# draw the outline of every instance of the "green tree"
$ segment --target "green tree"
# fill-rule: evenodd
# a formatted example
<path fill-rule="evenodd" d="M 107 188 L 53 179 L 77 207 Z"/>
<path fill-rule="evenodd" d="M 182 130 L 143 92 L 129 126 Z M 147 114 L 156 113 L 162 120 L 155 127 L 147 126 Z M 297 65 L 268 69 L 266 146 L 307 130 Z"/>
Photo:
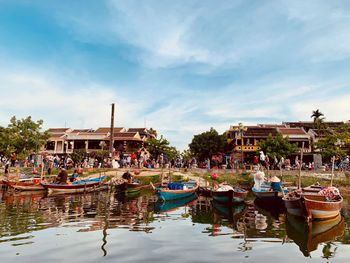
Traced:
<path fill-rule="evenodd" d="M 335 129 L 334 130 L 325 132 L 324 136 L 318 140 L 315 145 L 318 150 L 320 151 L 322 156 L 324 160 L 329 161 L 330 161 L 333 156 L 339 157 L 343 157 L 347 154 L 346 149 L 348 148 L 346 147 L 350 145 L 350 124 L 346 123 Z"/>
<path fill-rule="evenodd" d="M 8 156 L 13 151 L 15 151 L 15 148 L 11 145 L 10 140 L 10 134 L 8 129 L 3 127 L 0 127 L 0 153 L 5 155 Z"/>
<path fill-rule="evenodd" d="M 71 155 L 71 157 L 74 163 L 77 164 L 82 162 L 86 154 L 86 150 L 84 149 L 74 149 Z"/>
<path fill-rule="evenodd" d="M 266 140 L 261 140 L 258 144 L 261 150 L 270 157 L 279 159 L 282 157 L 286 158 L 288 156 L 293 153 L 297 152 L 298 149 L 296 145 L 289 142 L 288 138 L 284 138 L 281 133 L 277 133 L 276 137 L 274 139 L 270 133 Z"/>
<path fill-rule="evenodd" d="M 39 151 L 42 146 L 46 143 L 49 136 L 47 131 L 41 132 L 43 120 L 33 121 L 30 116 L 19 120 L 18 121 L 14 115 L 11 119 L 9 124 L 7 128 L 0 128 L 1 135 L 0 136 L 1 140 L 5 140 L 0 144 L 1 149 L 0 150 L 1 151 L 7 154 L 11 151 L 16 151 L 16 152 L 20 158 L 28 155 L 34 152 Z"/>
<path fill-rule="evenodd" d="M 175 147 L 170 146 L 170 142 L 161 135 L 160 139 L 155 138 L 151 138 L 146 141 L 146 148 L 150 153 L 153 158 L 157 159 L 160 155 L 161 154 L 166 155 L 169 160 L 170 160 L 175 157 L 178 153 L 178 152 Z"/>
<path fill-rule="evenodd" d="M 210 131 L 205 132 L 194 136 L 191 143 L 190 142 L 189 146 L 191 153 L 201 161 L 203 161 L 207 159 L 220 152 L 223 152 L 226 144 L 226 139 L 224 135 L 219 135 L 217 131 L 211 127 Z"/>
<path fill-rule="evenodd" d="M 181 155 L 182 159 L 186 161 L 191 159 L 193 156 L 193 155 L 189 149 L 185 150 L 181 153 Z"/>
<path fill-rule="evenodd" d="M 321 117 L 325 115 L 317 109 L 318 110 L 312 111 L 312 115 L 309 117 L 313 118 L 313 121 L 314 125 L 313 123 L 314 128 L 319 130 L 321 129 L 325 129 L 326 127 L 326 126 L 324 122 L 325 117 Z"/>

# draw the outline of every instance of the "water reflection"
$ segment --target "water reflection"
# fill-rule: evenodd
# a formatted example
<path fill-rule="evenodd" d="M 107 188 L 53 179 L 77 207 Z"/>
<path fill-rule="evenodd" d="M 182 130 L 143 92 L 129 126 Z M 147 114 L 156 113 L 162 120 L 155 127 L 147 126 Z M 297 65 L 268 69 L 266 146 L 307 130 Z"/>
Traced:
<path fill-rule="evenodd" d="M 93 232 L 98 234 L 98 245 L 94 242 L 89 243 L 88 247 L 97 247 L 101 255 L 107 258 L 113 254 L 114 248 L 110 246 L 116 243 L 115 237 L 116 233 L 123 233 L 123 238 L 131 239 L 144 237 L 150 244 L 155 246 L 159 243 L 169 242 L 169 247 L 180 247 L 184 250 L 197 250 L 202 246 L 205 254 L 205 246 L 221 248 L 231 244 L 234 248 L 231 252 L 240 252 L 247 256 L 253 253 L 261 253 L 259 249 L 263 245 L 273 249 L 277 247 L 281 249 L 294 243 L 301 250 L 300 256 L 308 257 L 312 251 L 318 251 L 324 259 L 336 258 L 339 253 L 339 245 L 350 243 L 349 230 L 346 226 L 344 218 L 340 216 L 330 221 L 315 222 L 311 225 L 285 214 L 283 208 L 255 201 L 249 201 L 241 205 L 230 207 L 215 203 L 211 198 L 200 196 L 194 196 L 170 202 L 158 201 L 151 191 L 143 190 L 135 196 L 124 193 L 97 192 L 84 194 L 65 194 L 54 196 L 46 196 L 44 192 L 37 192 L 33 193 L 23 192 L 17 193 L 1 192 L 0 213 L 0 244 L 8 244 L 16 249 L 27 246 L 35 246 L 36 238 L 40 236 L 38 230 L 55 229 L 64 229 L 64 232 L 56 230 L 55 235 L 67 235 L 73 237 L 76 233 L 83 236 Z M 195 239 L 200 239 L 200 243 L 193 243 Z M 177 236 L 179 243 L 173 243 Z M 145 251 L 150 248 L 143 244 Z M 143 235 L 152 236 L 151 240 Z"/>
<path fill-rule="evenodd" d="M 287 232 L 288 237 L 292 239 L 299 247 L 304 256 L 306 257 L 310 256 L 310 252 L 317 250 L 318 245 L 322 243 L 329 242 L 324 245 L 323 252 L 323 256 L 328 259 L 335 256 L 336 245 L 330 242 L 335 240 L 338 237 L 344 235 L 345 226 L 344 219 L 340 214 L 335 218 L 323 221 L 316 221 L 308 223 L 300 219 L 288 214 L 286 226 Z"/>

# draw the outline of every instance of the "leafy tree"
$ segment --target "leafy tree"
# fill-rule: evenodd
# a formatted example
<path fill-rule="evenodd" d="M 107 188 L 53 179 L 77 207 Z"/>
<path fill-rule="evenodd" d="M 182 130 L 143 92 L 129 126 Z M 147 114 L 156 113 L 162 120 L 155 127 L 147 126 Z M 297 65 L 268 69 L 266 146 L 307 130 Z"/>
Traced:
<path fill-rule="evenodd" d="M 339 139 L 337 135 L 335 134 L 328 133 L 316 143 L 316 149 L 320 150 L 323 159 L 328 161 L 334 156 L 338 157 L 342 157 L 346 155 L 345 151 L 339 147 Z"/>
<path fill-rule="evenodd" d="M 9 154 L 10 151 L 16 151 L 20 158 L 28 155 L 39 150 L 46 143 L 49 136 L 47 131 L 43 132 L 41 131 L 43 122 L 42 120 L 34 121 L 31 119 L 31 115 L 18 121 L 14 115 L 11 119 L 9 124 L 7 128 L 1 128 L 0 131 L 1 132 L 0 137 L 2 143 L 0 143 L 0 151 L 4 152 L 5 154 Z"/>
<path fill-rule="evenodd" d="M 316 144 L 316 148 L 320 151 L 323 158 L 328 161 L 334 156 L 339 157 L 343 157 L 347 154 L 346 150 L 346 146 L 349 146 L 350 142 L 350 124 L 346 123 L 337 128 L 332 131 L 329 131 L 325 133 L 324 137 L 320 138 L 318 142 Z"/>
<path fill-rule="evenodd" d="M 86 154 L 86 150 L 84 149 L 74 149 L 71 155 L 71 157 L 75 164 L 81 163 L 83 160 Z"/>
<path fill-rule="evenodd" d="M 146 149 L 150 152 L 151 156 L 157 159 L 161 154 L 166 155 L 169 160 L 170 160 L 175 157 L 178 153 L 175 147 L 171 147 L 169 141 L 166 139 L 161 135 L 161 137 L 159 139 L 155 138 L 151 138 L 147 140 L 146 145 Z"/>
<path fill-rule="evenodd" d="M 193 156 L 193 155 L 189 149 L 185 150 L 181 153 L 181 155 L 182 159 L 186 161 L 191 159 Z"/>
<path fill-rule="evenodd" d="M 165 151 L 165 155 L 167 156 L 168 160 L 176 159 L 174 158 L 178 156 L 179 156 L 179 152 L 175 147 L 171 146 L 172 147 L 168 147 Z"/>
<path fill-rule="evenodd" d="M 270 133 L 266 140 L 264 140 L 260 141 L 258 145 L 259 145 L 260 149 L 261 150 L 270 157 L 279 159 L 282 157 L 286 158 L 288 156 L 295 152 L 297 152 L 298 148 L 295 144 L 289 143 L 288 138 L 284 138 L 281 133 L 277 133 L 276 137 L 274 139 Z"/>
<path fill-rule="evenodd" d="M 210 131 L 205 132 L 194 136 L 191 143 L 190 142 L 189 146 L 191 153 L 201 161 L 203 161 L 207 159 L 220 152 L 223 152 L 226 144 L 226 139 L 224 135 L 219 135 L 217 131 L 211 127 Z"/>

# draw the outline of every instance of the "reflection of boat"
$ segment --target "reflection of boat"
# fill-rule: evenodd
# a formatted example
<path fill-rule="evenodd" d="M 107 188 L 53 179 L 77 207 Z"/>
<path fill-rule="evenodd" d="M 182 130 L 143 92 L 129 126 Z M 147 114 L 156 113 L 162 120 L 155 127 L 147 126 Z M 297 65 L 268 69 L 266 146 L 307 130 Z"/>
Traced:
<path fill-rule="evenodd" d="M 197 199 L 197 195 L 195 194 L 191 194 L 193 195 L 187 196 L 188 197 L 178 199 L 165 201 L 161 200 L 158 200 L 155 204 L 155 212 L 161 213 L 164 212 L 169 212 L 183 206 L 189 205 L 188 204 Z"/>
<path fill-rule="evenodd" d="M 238 187 L 236 187 L 228 186 L 227 191 L 226 189 L 222 187 L 227 187 L 225 185 L 221 186 L 216 190 L 213 190 L 212 193 L 213 200 L 220 203 L 224 203 L 230 205 L 243 202 L 248 193 L 249 192 L 245 190 Z"/>
<path fill-rule="evenodd" d="M 283 202 L 281 198 L 266 198 L 268 199 L 261 198 L 257 198 L 254 200 L 254 204 L 260 208 L 270 213 L 274 218 L 278 218 L 281 213 L 282 215 L 285 211 L 286 210 Z"/>
<path fill-rule="evenodd" d="M 245 208 L 246 208 L 245 204 L 243 203 L 233 206 L 227 206 L 214 201 L 213 204 L 214 212 L 218 213 L 221 217 L 226 218 L 229 222 L 233 222 L 238 220 L 243 214 L 245 212 Z"/>
<path fill-rule="evenodd" d="M 304 255 L 306 257 L 310 256 L 310 252 L 311 252 L 317 249 L 318 244 L 336 239 L 338 237 L 343 235 L 345 228 L 344 218 L 339 214 L 334 218 L 326 220 L 318 221 L 306 222 L 306 221 L 291 215 L 287 213 L 286 229 L 288 237 L 290 238 L 299 246 L 300 250 Z"/>
<path fill-rule="evenodd" d="M 43 187 L 49 191 L 49 193 L 55 192 L 62 193 L 79 193 L 93 191 L 99 189 L 100 186 L 102 182 L 106 177 L 107 176 L 102 176 L 100 177 L 85 179 L 68 184 L 45 183 L 41 183 Z"/>
<path fill-rule="evenodd" d="M 198 189 L 198 185 L 197 182 L 190 181 L 188 182 L 182 183 L 176 182 L 172 182 L 167 185 L 169 187 L 165 188 L 163 187 L 155 188 L 156 194 L 159 198 L 159 199 L 166 200 L 171 200 L 176 199 L 183 198 L 194 195 Z"/>

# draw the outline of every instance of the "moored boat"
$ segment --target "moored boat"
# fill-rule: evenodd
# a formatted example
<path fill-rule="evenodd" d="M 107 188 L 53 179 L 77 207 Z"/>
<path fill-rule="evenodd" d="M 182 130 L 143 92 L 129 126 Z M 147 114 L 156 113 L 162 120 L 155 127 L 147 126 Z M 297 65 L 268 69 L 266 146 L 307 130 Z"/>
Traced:
<path fill-rule="evenodd" d="M 220 185 L 218 189 L 212 191 L 212 196 L 214 201 L 224 204 L 230 205 L 244 202 L 244 200 L 248 193 L 248 191 L 238 187 L 233 187 L 229 185 Z"/>
<path fill-rule="evenodd" d="M 190 182 L 181 183 L 177 182 L 174 182 L 168 183 L 167 187 L 161 187 L 155 188 L 156 194 L 160 200 L 171 200 L 175 199 L 184 198 L 195 194 L 198 189 L 198 184 L 199 183 L 190 181 Z"/>
<path fill-rule="evenodd" d="M 282 199 L 284 203 L 286 209 L 289 214 L 299 217 L 304 217 L 306 213 L 305 211 L 303 199 L 302 195 L 302 191 L 300 189 L 296 189 L 296 190 L 291 191 L 284 195 Z"/>
<path fill-rule="evenodd" d="M 286 191 L 282 186 L 280 179 L 278 177 L 274 176 L 267 182 L 265 180 L 265 176 L 264 172 L 261 171 L 257 171 L 254 175 L 254 185 L 251 190 L 256 197 L 262 199 L 281 199 L 284 193 L 281 191 Z"/>
<path fill-rule="evenodd" d="M 41 182 L 40 178 L 37 178 L 34 177 L 30 178 L 16 180 L 12 180 L 4 181 L 4 182 L 7 186 L 16 190 L 23 191 L 29 191 L 44 190 L 44 188 L 41 184 Z"/>
<path fill-rule="evenodd" d="M 323 220 L 333 218 L 337 216 L 340 212 L 342 205 L 343 199 L 340 194 L 334 195 L 330 198 L 324 194 L 320 193 L 314 196 L 310 195 L 303 197 L 307 220 Z M 328 191 L 334 187 L 329 187 L 321 191 Z"/>
<path fill-rule="evenodd" d="M 107 177 L 106 176 L 102 176 L 100 177 L 85 179 L 71 183 L 72 184 L 66 184 L 50 183 L 42 182 L 41 185 L 51 193 L 80 193 L 93 191 L 99 189 L 102 185 L 103 180 Z"/>

